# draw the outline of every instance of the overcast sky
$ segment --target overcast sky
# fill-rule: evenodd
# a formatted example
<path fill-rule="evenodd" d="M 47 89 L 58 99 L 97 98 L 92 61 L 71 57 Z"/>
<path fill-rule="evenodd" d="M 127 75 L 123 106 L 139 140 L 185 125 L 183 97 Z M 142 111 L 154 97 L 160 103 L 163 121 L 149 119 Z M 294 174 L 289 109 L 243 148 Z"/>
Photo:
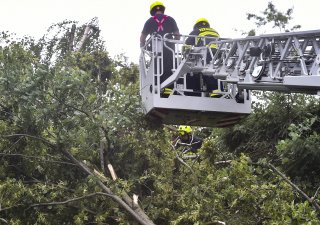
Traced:
<path fill-rule="evenodd" d="M 45 33 L 47 28 L 52 24 L 66 20 L 73 20 L 78 21 L 82 24 L 88 22 L 94 17 L 98 17 L 99 23 L 103 38 L 106 42 L 107 50 L 111 56 L 122 53 L 129 57 L 129 61 L 137 63 L 140 50 L 139 47 L 139 39 L 141 31 L 145 21 L 150 17 L 149 10 L 150 4 L 154 1 L 146 0 L 40 0 L 0 0 L 1 5 L 0 22 L 0 31 L 6 30 L 17 33 L 19 35 L 29 35 L 39 39 Z M 249 29 L 254 28 L 254 24 L 246 19 L 246 13 L 253 13 L 258 14 L 266 8 L 267 4 L 270 0 L 219 0 L 221 1 L 209 0 L 188 1 L 182 0 L 162 0 L 166 8 L 166 14 L 174 17 L 182 34 L 189 34 L 195 21 L 201 17 L 207 18 L 212 26 L 219 32 L 221 37 L 232 38 L 240 37 L 240 32 L 233 31 L 236 29 L 248 31 Z M 311 30 L 320 29 L 319 16 L 320 0 L 274 0 L 272 1 L 278 10 L 283 11 L 294 7 L 292 25 L 302 25 L 302 30 Z M 280 30 L 273 30 L 272 33 L 278 33 Z"/>

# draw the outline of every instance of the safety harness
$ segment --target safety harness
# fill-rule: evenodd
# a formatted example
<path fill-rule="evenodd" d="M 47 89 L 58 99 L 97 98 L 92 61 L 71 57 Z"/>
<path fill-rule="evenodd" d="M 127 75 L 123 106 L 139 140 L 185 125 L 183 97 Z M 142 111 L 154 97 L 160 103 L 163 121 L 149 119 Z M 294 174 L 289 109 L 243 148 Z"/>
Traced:
<path fill-rule="evenodd" d="M 156 22 L 158 26 L 157 31 L 157 32 L 162 31 L 164 30 L 163 26 L 163 22 L 169 17 L 165 15 L 164 15 L 162 19 L 161 20 L 160 22 L 156 16 L 153 16 L 153 18 Z"/>

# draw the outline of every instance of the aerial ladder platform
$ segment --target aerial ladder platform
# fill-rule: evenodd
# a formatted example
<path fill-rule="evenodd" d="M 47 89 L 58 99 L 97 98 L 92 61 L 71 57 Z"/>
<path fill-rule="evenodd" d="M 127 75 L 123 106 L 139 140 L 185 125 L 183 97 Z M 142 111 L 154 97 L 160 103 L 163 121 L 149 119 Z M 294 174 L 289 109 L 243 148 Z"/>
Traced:
<path fill-rule="evenodd" d="M 271 34 L 235 39 L 211 38 L 208 42 L 208 37 L 181 35 L 180 40 L 175 40 L 167 38 L 169 34 L 162 37 L 156 34 L 152 35 L 141 49 L 140 62 L 140 93 L 145 114 L 165 124 L 186 124 L 194 126 L 215 127 L 224 127 L 232 125 L 251 113 L 251 90 L 260 90 L 290 93 L 303 93 L 320 95 L 320 30 L 305 31 Z M 172 63 L 171 74 L 168 78 L 160 83 L 164 68 L 164 50 L 171 52 Z M 185 41 L 191 37 L 206 42 L 203 47 L 186 46 Z M 206 82 L 211 79 L 217 86 L 214 97 L 208 92 Z M 200 87 L 196 89 L 188 87 L 191 77 L 199 79 Z M 213 43 L 217 45 L 217 49 L 214 53 L 209 46 Z M 168 87 L 172 88 L 172 92 L 164 94 L 164 90 Z M 207 58 L 210 54 L 211 61 L 207 64 Z"/>

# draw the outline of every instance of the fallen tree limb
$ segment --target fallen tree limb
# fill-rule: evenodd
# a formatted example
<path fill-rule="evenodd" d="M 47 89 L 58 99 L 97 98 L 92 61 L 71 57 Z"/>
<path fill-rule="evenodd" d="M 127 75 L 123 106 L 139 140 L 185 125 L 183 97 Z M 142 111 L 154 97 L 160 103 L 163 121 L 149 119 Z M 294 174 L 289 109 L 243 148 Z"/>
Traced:
<path fill-rule="evenodd" d="M 42 142 L 51 148 L 61 153 L 66 157 L 72 162 L 77 165 L 80 169 L 88 175 L 90 175 L 96 178 L 96 182 L 105 193 L 116 202 L 123 208 L 138 222 L 143 225 L 154 225 L 154 223 L 146 218 L 145 217 L 143 218 L 136 212 L 123 200 L 118 196 L 113 193 L 110 188 L 107 187 L 90 169 L 87 165 L 82 162 L 78 160 L 68 151 L 62 147 L 61 147 L 57 144 L 52 143 L 49 141 L 41 137 L 25 134 L 13 134 L 11 135 L 2 135 L 1 137 L 9 138 L 13 137 L 22 136 L 30 138 L 41 141 Z"/>
<path fill-rule="evenodd" d="M 114 169 L 107 156 L 107 154 L 105 154 L 106 149 L 110 149 L 110 141 L 107 136 L 107 130 L 106 128 L 102 126 L 100 132 L 101 136 L 100 145 L 100 157 L 103 157 L 103 159 L 100 159 L 101 163 L 101 165 L 106 165 L 108 170 L 113 181 L 117 181 L 118 177 Z M 122 191 L 121 197 L 142 219 L 143 217 L 143 220 L 148 221 L 149 224 L 154 225 L 154 224 L 149 218 L 144 211 L 126 192 Z M 101 177 L 101 179 L 106 181 L 109 180 L 105 177 L 106 175 L 106 170 L 104 174 L 99 172 L 100 171 L 94 171 Z"/>

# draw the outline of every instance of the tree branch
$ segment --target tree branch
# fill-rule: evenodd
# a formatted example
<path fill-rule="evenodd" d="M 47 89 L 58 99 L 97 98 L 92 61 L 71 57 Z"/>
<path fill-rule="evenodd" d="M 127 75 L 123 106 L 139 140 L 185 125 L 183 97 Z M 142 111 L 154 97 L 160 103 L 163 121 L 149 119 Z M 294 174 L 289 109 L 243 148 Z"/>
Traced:
<path fill-rule="evenodd" d="M 109 196 L 122 207 L 133 217 L 134 217 L 136 221 L 143 225 L 154 225 L 154 224 L 148 217 L 144 217 L 140 214 L 136 212 L 125 202 L 118 196 L 113 194 L 113 192 L 106 186 L 103 183 L 85 164 L 78 160 L 68 151 L 62 148 L 58 148 L 58 145 L 56 145 L 41 137 L 25 134 L 13 134 L 11 135 L 1 135 L 0 137 L 4 137 L 7 138 L 20 136 L 29 137 L 40 141 L 46 144 L 50 147 L 60 152 L 71 161 L 75 164 L 87 174 L 97 178 L 96 181 L 97 183 L 108 195 Z"/>
<path fill-rule="evenodd" d="M 290 181 L 287 177 L 271 164 L 269 163 L 267 164 L 270 169 L 276 173 L 281 177 L 294 189 L 299 193 L 310 203 L 311 203 L 318 213 L 320 213 L 320 207 L 317 202 L 312 199 L 314 198 L 311 198 L 296 185 Z M 318 188 L 319 189 L 320 187 Z M 318 189 L 317 191 L 318 192 Z"/>
<path fill-rule="evenodd" d="M 100 147 L 99 151 L 100 155 L 100 166 L 102 170 L 103 174 L 107 175 L 106 174 L 105 163 L 105 155 L 104 157 L 105 153 L 106 139 L 107 138 L 103 138 L 103 130 L 100 129 L 99 131 L 100 131 L 101 140 L 100 141 Z"/>
<path fill-rule="evenodd" d="M 24 205 L 22 204 L 15 204 L 17 205 L 13 205 L 5 208 L 0 208 L 0 212 L 4 211 L 17 207 Z"/>
<path fill-rule="evenodd" d="M 69 51 L 73 51 L 74 43 L 75 32 L 76 30 L 76 26 L 74 23 L 71 28 L 69 42 Z"/>
<path fill-rule="evenodd" d="M 41 203 L 33 204 L 28 207 L 29 208 L 41 206 L 49 206 L 64 205 L 73 202 L 82 200 L 87 198 L 94 197 L 98 195 L 101 195 L 111 197 L 111 195 L 103 192 L 98 192 L 90 194 L 83 196 L 74 198 L 59 202 L 55 202 Z"/>
<path fill-rule="evenodd" d="M 4 223 L 8 224 L 8 223 L 5 219 L 1 218 L 0 217 L 0 221 L 4 222 Z"/>
<path fill-rule="evenodd" d="M 189 169 L 191 169 L 189 170 L 193 173 L 191 174 L 194 174 L 194 170 L 180 157 L 179 156 L 177 153 L 176 157 L 180 163 L 181 163 Z"/>
<path fill-rule="evenodd" d="M 149 219 L 145 217 L 143 217 L 132 209 L 132 208 L 118 196 L 113 194 L 113 192 L 106 186 L 103 183 L 85 164 L 77 160 L 71 153 L 64 149 L 59 149 L 60 153 L 61 152 L 68 158 L 76 164 L 85 172 L 89 175 L 90 175 L 97 178 L 96 182 L 108 195 L 122 207 L 136 219 L 136 221 L 143 225 L 154 225 L 154 223 Z"/>
<path fill-rule="evenodd" d="M 51 94 L 49 94 L 51 97 L 55 99 L 60 103 L 66 106 L 67 107 L 71 108 L 86 115 L 88 118 L 92 119 L 92 116 L 87 112 L 76 107 L 75 106 L 66 104 L 65 102 L 56 96 Z"/>
<path fill-rule="evenodd" d="M 320 186 L 319 186 L 316 191 L 313 197 L 313 201 L 314 200 L 316 199 L 318 195 L 320 190 Z"/>
<path fill-rule="evenodd" d="M 8 138 L 15 137 L 28 137 L 34 139 L 39 140 L 44 143 L 48 145 L 49 147 L 54 148 L 55 148 L 55 144 L 52 143 L 45 139 L 41 137 L 31 135 L 27 134 L 12 134 L 10 135 L 0 135 L 0 137 Z"/>
<path fill-rule="evenodd" d="M 101 134 L 100 149 L 101 165 L 105 167 L 106 163 L 108 167 L 104 170 L 108 169 L 113 180 L 114 182 L 118 179 L 117 175 L 113 167 L 108 158 L 105 154 L 106 149 L 110 151 L 110 141 L 108 138 L 108 132 L 106 127 L 102 126 L 101 125 L 100 136 Z M 138 215 L 146 221 L 147 221 L 151 224 L 154 224 L 153 223 L 145 213 L 143 209 L 141 209 L 137 203 L 125 192 L 124 191 L 121 197 L 129 206 L 131 206 Z M 102 180 L 107 180 L 107 178 L 103 175 L 106 175 L 106 171 L 102 174 L 97 171 L 94 171 L 98 176 L 102 177 Z"/>
<path fill-rule="evenodd" d="M 54 163 L 63 164 L 75 166 L 75 164 L 73 163 L 61 161 L 52 160 L 48 160 L 44 159 L 41 157 L 33 156 L 29 156 L 22 154 L 14 154 L 0 153 L 0 156 L 10 156 L 15 157 L 13 156 L 18 156 L 26 158 L 29 158 L 40 159 L 41 161 Z"/>
<path fill-rule="evenodd" d="M 84 33 L 78 45 L 76 46 L 75 51 L 76 52 L 80 51 L 83 48 L 84 44 L 89 37 L 94 33 L 96 27 L 97 19 L 96 17 L 94 18 L 86 25 Z"/>

